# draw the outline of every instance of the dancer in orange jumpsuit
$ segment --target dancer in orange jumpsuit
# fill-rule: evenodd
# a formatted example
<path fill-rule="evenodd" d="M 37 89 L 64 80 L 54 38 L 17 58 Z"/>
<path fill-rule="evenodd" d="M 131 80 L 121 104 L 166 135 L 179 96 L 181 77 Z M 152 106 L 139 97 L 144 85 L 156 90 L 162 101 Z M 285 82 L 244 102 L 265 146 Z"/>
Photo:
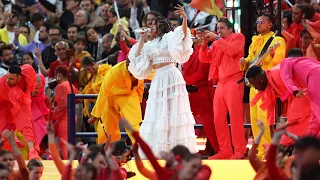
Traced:
<path fill-rule="evenodd" d="M 194 116 L 197 123 L 202 123 L 206 134 L 211 145 L 215 152 L 219 152 L 219 147 L 214 127 L 213 113 L 212 108 L 213 110 L 213 99 L 214 93 L 213 82 L 208 80 L 209 71 L 210 69 L 210 64 L 200 63 L 199 58 L 199 53 L 201 46 L 201 41 L 197 39 L 193 40 L 194 49 L 193 53 L 188 61 L 183 65 L 182 72 L 187 85 L 192 85 L 197 87 L 199 91 L 189 93 L 190 106 Z"/>
<path fill-rule="evenodd" d="M 53 113 L 54 115 L 55 125 L 54 123 L 56 131 L 55 133 L 59 139 L 61 152 L 64 159 L 67 160 L 68 158 L 68 152 L 67 147 L 61 140 L 61 138 L 65 140 L 68 140 L 68 113 L 67 94 L 76 93 L 77 95 L 78 91 L 72 84 L 72 88 L 69 78 L 69 71 L 67 66 L 63 65 L 59 65 L 56 69 L 55 72 L 55 76 L 58 84 L 56 88 L 55 104 L 55 108 Z"/>
<path fill-rule="evenodd" d="M 237 81 L 243 77 L 243 73 L 239 69 L 239 60 L 244 54 L 244 49 L 245 39 L 243 35 L 239 33 L 233 33 L 232 24 L 227 18 L 222 18 L 218 20 L 217 29 L 220 36 L 210 32 L 206 34 L 206 35 L 201 48 L 199 58 L 200 62 L 207 63 L 211 63 L 210 70 L 209 79 L 219 78 L 214 100 L 214 123 L 220 149 L 220 151 L 215 155 L 208 159 L 240 159 L 244 157 L 246 152 L 246 142 L 245 140 L 243 122 L 244 124 L 242 105 L 244 83 L 238 84 Z M 230 116 L 232 143 L 231 145 L 230 135 L 227 120 L 227 115 L 229 111 Z M 215 40 L 210 50 L 207 45 L 209 40 Z M 234 154 L 232 151 L 232 144 L 234 148 Z"/>
<path fill-rule="evenodd" d="M 247 71 L 247 77 L 249 81 L 255 88 L 259 90 L 258 94 L 250 101 L 251 105 L 255 105 L 262 98 L 262 102 L 260 106 L 262 110 L 267 110 L 267 116 L 269 121 L 274 121 L 275 116 L 274 111 L 276 104 L 276 98 L 280 98 L 283 102 L 288 99 L 288 109 L 287 113 L 288 119 L 288 123 L 297 122 L 297 123 L 288 127 L 287 131 L 294 134 L 298 136 L 303 136 L 307 134 L 308 127 L 311 116 L 311 111 L 310 102 L 307 97 L 301 97 L 301 98 L 293 96 L 287 88 L 282 80 L 280 73 L 280 64 L 270 69 L 265 71 L 260 68 L 262 67 L 254 66 Z M 290 146 L 294 144 L 294 141 L 290 138 L 284 135 L 281 140 L 280 144 L 286 146 Z M 289 53 L 290 56 L 290 50 Z"/>
<path fill-rule="evenodd" d="M 7 75 L 0 78 L 0 118 L 0 133 L 5 129 L 13 130 L 17 130 L 22 133 L 28 146 L 29 150 L 29 159 L 35 158 L 38 156 L 38 152 L 35 149 L 36 142 L 33 128 L 31 122 L 31 100 L 30 95 L 35 86 L 36 74 L 32 66 L 28 65 L 24 65 L 20 68 L 19 66 L 13 66 L 9 68 Z"/>

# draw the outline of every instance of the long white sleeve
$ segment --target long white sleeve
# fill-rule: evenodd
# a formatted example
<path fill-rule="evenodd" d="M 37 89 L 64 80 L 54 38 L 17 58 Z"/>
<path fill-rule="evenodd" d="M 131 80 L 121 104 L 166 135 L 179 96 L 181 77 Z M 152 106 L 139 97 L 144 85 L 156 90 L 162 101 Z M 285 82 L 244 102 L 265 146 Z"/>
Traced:
<path fill-rule="evenodd" d="M 191 38 L 191 33 L 189 28 L 187 29 L 187 33 L 185 37 L 182 27 L 183 26 L 179 26 L 172 32 L 170 32 L 164 35 L 167 41 L 169 54 L 170 54 L 171 58 L 175 60 L 175 62 L 182 64 L 188 61 L 190 57 L 193 52 L 193 47 L 192 49 L 193 42 Z"/>
<path fill-rule="evenodd" d="M 128 58 L 130 61 L 128 68 L 129 72 L 136 78 L 142 80 L 142 79 L 146 79 L 150 74 L 152 70 L 152 63 L 149 55 L 148 54 L 149 51 L 147 50 L 149 49 L 146 43 L 144 46 L 141 51 L 140 55 L 136 57 L 135 55 L 138 47 L 139 43 L 136 43 L 131 49 L 128 55 Z"/>

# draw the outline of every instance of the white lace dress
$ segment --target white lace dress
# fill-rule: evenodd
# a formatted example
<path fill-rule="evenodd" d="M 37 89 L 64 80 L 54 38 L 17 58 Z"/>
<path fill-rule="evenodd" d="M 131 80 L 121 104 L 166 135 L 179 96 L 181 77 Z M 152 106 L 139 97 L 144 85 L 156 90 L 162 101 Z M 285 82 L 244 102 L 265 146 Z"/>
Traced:
<path fill-rule="evenodd" d="M 152 149 L 155 156 L 159 157 L 161 151 L 168 151 L 177 145 L 183 145 L 189 148 L 190 151 L 194 153 L 197 152 L 196 143 L 196 138 L 194 128 L 195 121 L 191 111 L 188 95 L 183 77 L 180 71 L 175 67 L 174 63 L 157 69 L 152 80 L 144 118 L 140 131 L 140 135 L 148 144 Z M 137 79 L 146 79 L 151 73 L 153 65 L 168 62 L 172 62 L 183 63 L 187 62 L 193 51 L 191 35 L 189 29 L 186 37 L 184 37 L 181 25 L 173 31 L 165 34 L 162 38 L 155 39 L 144 44 L 141 53 L 138 57 L 134 57 L 137 50 L 138 44 L 133 46 L 129 53 L 129 57 L 130 63 L 128 69 Z"/>

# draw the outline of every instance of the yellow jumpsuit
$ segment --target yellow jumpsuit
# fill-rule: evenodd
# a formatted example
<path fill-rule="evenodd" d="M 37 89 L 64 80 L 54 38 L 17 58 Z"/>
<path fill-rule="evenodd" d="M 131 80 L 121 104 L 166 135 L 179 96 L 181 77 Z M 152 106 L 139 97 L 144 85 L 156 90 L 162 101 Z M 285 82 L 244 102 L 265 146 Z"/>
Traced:
<path fill-rule="evenodd" d="M 271 43 L 269 47 L 273 46 L 276 42 L 280 42 L 280 46 L 277 47 L 273 56 L 269 55 L 264 58 L 262 62 L 262 70 L 266 70 L 270 69 L 281 62 L 285 58 L 286 52 L 286 44 L 283 38 L 279 37 L 275 37 Z M 250 116 L 252 129 L 254 137 L 255 138 L 258 134 L 260 130 L 257 124 L 258 120 L 260 120 L 264 123 L 265 127 L 268 127 L 274 124 L 269 124 L 267 117 L 267 112 L 262 110 L 260 107 L 261 103 L 260 99 L 256 105 L 250 107 Z M 271 36 L 276 35 L 272 32 L 267 33 L 269 34 L 253 36 L 252 38 L 252 42 L 249 48 L 249 54 L 246 59 L 247 65 L 254 60 L 254 59 L 263 48 L 265 44 Z M 258 148 L 258 152 L 257 156 L 261 158 L 264 156 L 265 150 L 262 144 L 270 144 L 272 139 L 271 140 L 271 135 L 270 128 L 266 128 Z M 250 90 L 250 102 L 254 98 L 258 91 L 252 86 Z M 245 70 L 247 68 L 242 66 L 241 70 Z"/>
<path fill-rule="evenodd" d="M 88 78 L 90 79 L 87 84 L 84 88 L 79 94 L 98 94 L 100 90 L 101 85 L 104 77 L 108 71 L 111 67 L 110 65 L 106 64 L 101 64 L 103 65 L 99 65 L 97 73 L 98 74 L 94 77 L 90 77 L 93 75 L 88 74 Z M 83 115 L 87 117 L 91 117 L 89 110 L 89 107 L 90 103 L 94 103 L 97 101 L 95 100 L 89 99 L 85 99 L 84 102 Z"/>
<path fill-rule="evenodd" d="M 140 123 L 142 122 L 142 117 L 141 108 L 140 104 L 142 100 L 144 89 L 144 81 L 135 79 L 128 71 L 126 65 L 126 61 L 123 61 L 112 67 L 107 73 L 103 80 L 98 97 L 95 105 L 91 113 L 91 115 L 97 118 L 101 118 L 102 121 L 107 134 L 109 137 L 111 134 L 111 142 L 119 141 L 121 137 L 119 123 L 120 117 L 123 117 L 128 120 L 131 125 L 138 131 L 140 127 Z M 100 122 L 99 121 L 97 129 L 98 136 L 97 143 L 102 143 L 106 142 L 106 136 Z M 134 141 L 130 132 L 126 129 L 127 132 L 131 140 Z M 137 82 L 137 85 L 133 85 L 133 82 Z"/>

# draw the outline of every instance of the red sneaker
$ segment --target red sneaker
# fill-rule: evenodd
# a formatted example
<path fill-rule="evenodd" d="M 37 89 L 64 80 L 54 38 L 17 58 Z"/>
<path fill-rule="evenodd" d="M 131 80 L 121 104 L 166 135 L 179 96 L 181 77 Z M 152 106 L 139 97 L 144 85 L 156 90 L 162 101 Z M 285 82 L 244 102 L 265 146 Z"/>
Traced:
<path fill-rule="evenodd" d="M 42 159 L 38 156 L 38 152 L 33 148 L 29 150 L 28 156 L 29 160 L 34 159 Z"/>
<path fill-rule="evenodd" d="M 221 152 L 218 153 L 208 158 L 210 160 L 225 159 L 231 159 L 229 158 L 233 155 L 231 154 Z"/>
<path fill-rule="evenodd" d="M 238 160 L 242 159 L 245 159 L 246 158 L 244 154 L 238 153 L 234 153 L 236 154 L 232 155 L 230 159 L 235 160 L 240 159 Z"/>

